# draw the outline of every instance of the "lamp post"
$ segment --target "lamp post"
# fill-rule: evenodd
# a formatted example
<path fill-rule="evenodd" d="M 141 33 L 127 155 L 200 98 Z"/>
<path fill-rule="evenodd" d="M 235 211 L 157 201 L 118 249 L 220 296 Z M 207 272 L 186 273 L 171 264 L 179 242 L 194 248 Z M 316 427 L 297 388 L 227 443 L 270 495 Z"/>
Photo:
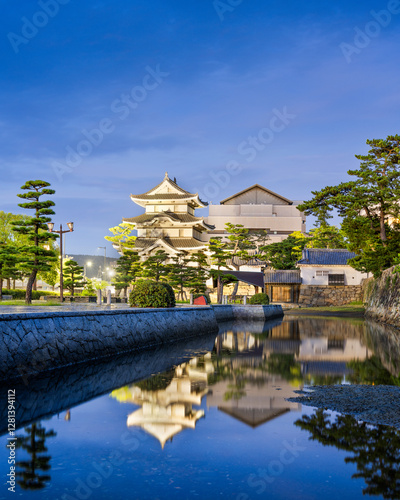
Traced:
<path fill-rule="evenodd" d="M 102 247 L 96 247 L 99 249 L 104 249 L 104 271 L 102 273 L 102 277 L 104 273 L 105 276 L 106 270 L 106 249 L 105 245 L 104 247 L 100 246 Z"/>
<path fill-rule="evenodd" d="M 60 250 L 60 302 L 63 302 L 63 234 L 70 232 L 73 232 L 74 228 L 74 223 L 72 222 L 68 222 L 67 225 L 69 229 L 63 231 L 62 228 L 62 224 L 60 224 L 60 230 L 54 230 L 54 223 L 50 222 L 51 223 L 47 223 L 49 230 L 49 232 L 59 234 L 60 236 L 60 246 L 59 244 Z"/>
<path fill-rule="evenodd" d="M 91 268 L 90 267 L 92 266 L 92 262 L 90 261 L 88 261 L 84 263 L 84 275 L 86 279 L 87 275 L 87 267 Z"/>

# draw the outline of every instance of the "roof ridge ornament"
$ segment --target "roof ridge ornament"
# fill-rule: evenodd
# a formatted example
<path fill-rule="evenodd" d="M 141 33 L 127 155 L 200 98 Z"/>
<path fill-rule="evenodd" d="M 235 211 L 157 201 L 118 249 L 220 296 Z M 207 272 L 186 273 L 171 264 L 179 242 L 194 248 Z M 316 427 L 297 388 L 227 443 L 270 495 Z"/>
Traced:
<path fill-rule="evenodd" d="M 165 175 L 165 179 L 168 179 L 169 181 L 168 173 L 166 170 Z"/>

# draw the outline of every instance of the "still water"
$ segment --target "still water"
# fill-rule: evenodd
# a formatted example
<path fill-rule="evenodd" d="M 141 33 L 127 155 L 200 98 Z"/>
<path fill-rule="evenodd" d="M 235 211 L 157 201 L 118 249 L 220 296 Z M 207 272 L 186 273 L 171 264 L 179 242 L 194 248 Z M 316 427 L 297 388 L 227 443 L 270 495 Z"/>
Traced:
<path fill-rule="evenodd" d="M 226 323 L 217 338 L 207 337 L 150 351 L 69 369 L 1 386 L 4 402 L 9 388 L 16 390 L 18 428 L 16 458 L 17 483 L 14 494 L 7 489 L 8 458 L 6 416 L 1 414 L 0 460 L 3 478 L 0 498 L 87 499 L 262 499 L 323 499 L 400 498 L 400 432 L 390 427 L 366 425 L 352 417 L 315 409 L 286 401 L 297 390 L 314 385 L 348 383 L 399 385 L 399 342 L 395 332 L 361 320 L 286 317 L 283 321 L 250 324 Z"/>

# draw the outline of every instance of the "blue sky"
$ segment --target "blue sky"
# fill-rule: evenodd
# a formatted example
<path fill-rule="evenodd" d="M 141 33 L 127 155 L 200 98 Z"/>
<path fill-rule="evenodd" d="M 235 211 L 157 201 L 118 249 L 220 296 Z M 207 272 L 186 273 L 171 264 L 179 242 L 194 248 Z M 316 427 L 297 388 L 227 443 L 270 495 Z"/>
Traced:
<path fill-rule="evenodd" d="M 55 224 L 75 221 L 76 232 L 68 237 L 67 253 L 102 253 L 108 228 L 143 211 L 132 203 L 128 195 L 145 192 L 163 179 L 165 170 L 185 188 L 198 193 L 213 204 L 256 182 L 292 200 L 309 200 L 312 191 L 345 180 L 347 170 L 359 164 L 353 155 L 367 152 L 366 140 L 399 133 L 400 101 L 400 68 L 398 62 L 400 35 L 400 1 L 344 1 L 178 0 L 127 1 L 21 0 L 11 9 L 3 3 L 1 15 L 0 52 L 1 65 L 0 88 L 0 160 L 2 195 L 0 210 L 21 212 L 16 194 L 27 179 L 47 179 L 56 191 Z M 109 243 L 106 252 L 113 254 Z M 208 215 L 205 209 L 197 215 Z"/>

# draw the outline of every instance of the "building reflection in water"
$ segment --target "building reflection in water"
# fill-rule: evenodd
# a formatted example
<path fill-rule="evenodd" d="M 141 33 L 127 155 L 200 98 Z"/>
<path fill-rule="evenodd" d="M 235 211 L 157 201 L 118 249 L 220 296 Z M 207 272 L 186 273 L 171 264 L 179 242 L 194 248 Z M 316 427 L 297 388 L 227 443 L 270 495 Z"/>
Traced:
<path fill-rule="evenodd" d="M 215 370 L 210 360 L 211 354 L 204 356 L 205 361 L 198 367 L 198 358 L 193 358 L 190 362 L 182 364 L 164 376 L 137 384 L 124 389 L 125 393 L 121 394 L 121 390 L 114 391 L 113 395 L 120 400 L 133 403 L 142 407 L 128 415 L 127 426 L 139 426 L 147 432 L 157 438 L 163 448 L 167 441 L 172 440 L 173 436 L 188 428 L 194 429 L 198 420 L 204 416 L 204 410 L 195 407 L 200 406 L 203 398 L 208 392 L 207 380 L 208 374 Z"/>
<path fill-rule="evenodd" d="M 163 449 L 166 442 L 185 429 L 195 429 L 197 421 L 205 415 L 200 407 L 205 396 L 207 409 L 215 408 L 252 427 L 257 427 L 288 412 L 301 410 L 301 404 L 285 401 L 293 395 L 293 390 L 320 383 L 341 383 L 349 373 L 348 362 L 352 360 L 362 361 L 368 359 L 373 353 L 363 345 L 364 331 L 363 323 L 347 323 L 318 319 L 303 318 L 265 323 L 227 324 L 216 340 L 214 350 L 204 356 L 197 357 L 165 373 L 128 387 L 113 391 L 112 395 L 122 402 L 130 402 L 140 407 L 128 416 L 127 426 L 138 426 L 157 438 Z"/>

